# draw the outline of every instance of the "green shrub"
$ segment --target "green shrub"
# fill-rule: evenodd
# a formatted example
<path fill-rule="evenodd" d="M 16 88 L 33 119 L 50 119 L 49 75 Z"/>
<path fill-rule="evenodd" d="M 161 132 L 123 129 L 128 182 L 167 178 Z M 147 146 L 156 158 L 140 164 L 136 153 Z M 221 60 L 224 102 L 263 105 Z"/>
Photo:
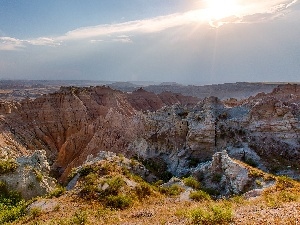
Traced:
<path fill-rule="evenodd" d="M 182 192 L 183 192 L 184 189 L 178 185 L 174 184 L 169 187 L 160 187 L 159 190 L 160 192 L 169 196 L 174 196 L 178 195 Z"/>
<path fill-rule="evenodd" d="M 183 181 L 185 185 L 197 190 L 198 189 L 200 189 L 201 185 L 199 181 L 197 181 L 194 177 L 190 176 L 191 177 L 184 178 Z"/>
<path fill-rule="evenodd" d="M 287 191 L 281 191 L 278 193 L 269 193 L 265 192 L 264 197 L 264 198 L 266 202 L 268 207 L 272 208 L 276 208 L 280 207 L 283 203 L 297 201 L 299 197 L 299 195 L 298 193 L 294 193 Z"/>
<path fill-rule="evenodd" d="M 193 200 L 198 201 L 202 201 L 209 200 L 211 199 L 209 194 L 208 194 L 205 192 L 201 190 L 197 190 L 199 191 L 194 191 L 190 193 L 189 197 Z"/>
<path fill-rule="evenodd" d="M 80 192 L 81 195 L 87 199 L 95 199 L 97 197 L 97 193 L 99 190 L 98 186 L 99 182 L 98 183 L 98 178 L 97 174 L 91 173 L 85 177 L 82 188 Z"/>
<path fill-rule="evenodd" d="M 148 184 L 144 182 L 142 183 L 138 186 L 135 187 L 135 191 L 139 199 L 142 199 L 146 197 L 151 195 L 153 191 L 152 192 L 152 187 Z"/>
<path fill-rule="evenodd" d="M 86 224 L 88 220 L 87 217 L 87 212 L 85 211 L 77 211 L 73 217 L 74 218 L 71 218 L 70 224 L 82 225 Z"/>
<path fill-rule="evenodd" d="M 110 186 L 104 191 L 103 192 L 104 195 L 117 195 L 122 187 L 126 184 L 125 183 L 121 177 L 113 177 L 115 178 L 107 179 L 107 180 L 103 182 L 103 184 L 106 183 Z"/>
<path fill-rule="evenodd" d="M 39 208 L 32 208 L 30 211 L 30 216 L 33 218 L 35 218 L 42 214 L 42 210 Z"/>
<path fill-rule="evenodd" d="M 279 193 L 279 200 L 283 202 L 290 202 L 297 201 L 299 197 L 299 195 L 286 191 L 283 191 Z"/>
<path fill-rule="evenodd" d="M 80 176 L 86 176 L 91 173 L 95 173 L 97 170 L 98 169 L 94 166 L 90 165 L 85 165 L 87 166 L 83 166 L 78 172 L 80 173 Z"/>
<path fill-rule="evenodd" d="M 133 202 L 131 198 L 131 197 L 124 195 L 110 195 L 106 197 L 106 206 L 115 209 L 123 209 L 127 208 L 131 206 Z"/>
<path fill-rule="evenodd" d="M 48 194 L 48 197 L 52 198 L 53 197 L 59 197 L 65 193 L 66 190 L 67 189 L 61 186 L 59 186 L 57 187 Z"/>
<path fill-rule="evenodd" d="M 3 203 L 7 205 L 11 205 L 13 206 L 17 204 L 21 201 L 22 201 L 22 197 L 21 197 L 20 193 L 13 191 L 9 190 L 5 182 L 1 181 L 0 182 L 0 203 Z"/>
<path fill-rule="evenodd" d="M 286 190 L 288 188 L 293 188 L 294 186 L 294 181 L 290 178 L 286 176 L 279 176 L 277 180 L 276 187 L 277 190 Z"/>
<path fill-rule="evenodd" d="M 15 160 L 11 159 L 6 160 L 0 159 L 0 174 L 5 174 L 11 172 L 13 172 L 17 169 L 18 165 Z"/>
<path fill-rule="evenodd" d="M 0 204 L 0 224 L 3 224 L 8 222 L 12 222 L 20 218 L 25 215 L 26 207 L 26 205 L 24 201 L 22 201 L 20 202 L 14 206 L 2 206 L 4 205 Z"/>
<path fill-rule="evenodd" d="M 26 204 L 25 203 L 22 199 L 21 195 L 18 193 L 14 191 L 10 191 L 7 186 L 5 182 L 0 181 L 0 224 L 3 224 L 7 222 L 11 222 L 25 215 Z"/>
<path fill-rule="evenodd" d="M 190 212 L 191 223 L 195 225 L 207 225 L 224 224 L 228 224 L 232 221 L 233 215 L 233 213 L 231 205 L 227 204 L 217 204 L 215 203 L 210 205 L 205 208 L 199 208 L 195 209 Z"/>

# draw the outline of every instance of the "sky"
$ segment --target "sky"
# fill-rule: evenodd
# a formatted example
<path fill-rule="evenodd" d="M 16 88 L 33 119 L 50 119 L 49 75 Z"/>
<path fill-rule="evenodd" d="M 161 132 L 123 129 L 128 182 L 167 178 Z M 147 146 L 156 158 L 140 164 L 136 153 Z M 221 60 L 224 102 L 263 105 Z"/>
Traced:
<path fill-rule="evenodd" d="M 26 0 L 0 0 L 0 79 L 71 80 L 139 81 L 172 82 L 187 84 L 207 84 L 231 82 L 300 82 L 300 1 L 296 0 L 126 0 Z"/>

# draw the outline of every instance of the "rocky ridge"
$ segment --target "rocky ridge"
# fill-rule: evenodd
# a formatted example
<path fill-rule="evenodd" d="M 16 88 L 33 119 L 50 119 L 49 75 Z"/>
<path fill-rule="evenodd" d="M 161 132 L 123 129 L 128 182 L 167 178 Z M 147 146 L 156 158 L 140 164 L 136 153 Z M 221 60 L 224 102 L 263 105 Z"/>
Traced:
<path fill-rule="evenodd" d="M 101 151 L 110 151 L 145 160 L 151 160 L 165 166 L 171 174 L 179 176 L 187 174 L 201 162 L 211 160 L 214 153 L 226 149 L 231 156 L 259 167 L 267 171 L 299 177 L 299 135 L 300 131 L 299 118 L 299 85 L 281 85 L 268 95 L 263 93 L 242 101 L 236 101 L 230 106 L 215 97 L 211 97 L 200 100 L 196 98 L 169 93 L 154 94 L 141 89 L 131 93 L 125 93 L 106 87 L 91 87 L 87 88 L 63 87 L 56 93 L 45 95 L 34 100 L 27 99 L 17 103 L 2 103 L 0 129 L 1 127 L 0 144 L 1 148 L 8 148 L 18 156 L 29 154 L 37 149 L 45 149 L 50 162 L 52 174 L 64 182 L 72 168 L 79 166 L 91 155 L 95 156 Z"/>

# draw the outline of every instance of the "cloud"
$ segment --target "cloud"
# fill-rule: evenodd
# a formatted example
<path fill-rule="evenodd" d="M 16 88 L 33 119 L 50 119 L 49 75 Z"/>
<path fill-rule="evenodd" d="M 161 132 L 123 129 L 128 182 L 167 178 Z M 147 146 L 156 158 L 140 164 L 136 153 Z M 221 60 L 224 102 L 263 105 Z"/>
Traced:
<path fill-rule="evenodd" d="M 127 43 L 131 43 L 133 42 L 130 37 L 131 36 L 125 35 L 124 35 L 113 36 L 113 37 L 110 35 L 106 37 L 101 39 L 93 39 L 88 42 L 95 44 L 97 43 L 101 43 L 114 42 Z"/>
<path fill-rule="evenodd" d="M 23 40 L 15 38 L 9 37 L 0 37 L 0 51 L 10 51 L 21 50 L 25 48 L 29 45 L 36 46 L 59 46 L 60 44 L 60 42 L 50 38 L 42 37 L 34 39 L 28 40 Z"/>
<path fill-rule="evenodd" d="M 29 40 L 25 42 L 31 45 L 42 46 L 53 46 L 53 47 L 61 45 L 61 43 L 60 42 L 53 39 L 54 38 L 40 37 L 40 38 Z"/>
<path fill-rule="evenodd" d="M 16 39 L 17 38 L 7 37 L 0 37 L 0 50 L 5 51 L 9 51 L 20 50 L 25 47 L 24 41 L 25 42 L 27 41 Z"/>
<path fill-rule="evenodd" d="M 234 23 L 256 23 L 269 20 L 272 20 L 287 13 L 289 8 L 298 3 L 298 0 L 236 0 L 238 10 L 234 11 L 229 15 L 224 16 L 224 18 L 214 19 L 209 17 L 209 12 L 201 3 L 201 8 L 182 13 L 178 13 L 146 19 L 112 24 L 104 24 L 96 26 L 84 27 L 73 30 L 68 32 L 63 35 L 54 37 L 43 37 L 27 40 L 21 40 L 9 37 L 0 37 L 0 50 L 19 50 L 23 49 L 27 46 L 49 46 L 54 47 L 59 46 L 64 42 L 82 40 L 87 40 L 91 43 L 96 43 L 106 41 L 128 43 L 132 43 L 130 36 L 140 34 L 160 32 L 170 28 L 178 27 L 193 24 L 208 24 L 212 27 L 219 27 L 225 24 Z M 108 36 L 111 40 L 106 40 Z"/>

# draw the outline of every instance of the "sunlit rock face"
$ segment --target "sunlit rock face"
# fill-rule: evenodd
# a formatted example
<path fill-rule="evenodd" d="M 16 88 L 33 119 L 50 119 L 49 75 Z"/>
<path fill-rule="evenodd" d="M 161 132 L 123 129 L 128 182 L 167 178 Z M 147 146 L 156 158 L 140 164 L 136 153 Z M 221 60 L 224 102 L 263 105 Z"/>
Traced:
<path fill-rule="evenodd" d="M 49 176 L 50 168 L 47 159 L 45 150 L 38 150 L 31 155 L 27 157 L 20 157 L 16 158 L 16 166 L 17 164 L 16 170 L 4 174 L 0 174 L 0 181 L 5 182 L 9 189 L 9 190 L 13 190 L 19 192 L 24 199 L 30 199 L 37 196 L 41 196 L 47 194 L 56 187 L 56 180 Z"/>
<path fill-rule="evenodd" d="M 244 100 L 235 101 L 231 99 L 224 103 L 215 97 L 200 99 L 180 95 L 168 92 L 156 94 L 140 89 L 131 93 L 117 91 L 105 86 L 84 88 L 68 87 L 62 87 L 58 92 L 45 95 L 34 100 L 27 99 L 17 103 L 0 103 L 0 149 L 14 156 L 20 156 L 27 155 L 38 149 L 45 149 L 54 176 L 64 181 L 73 167 L 79 166 L 86 160 L 89 155 L 96 155 L 101 151 L 109 151 L 123 154 L 128 157 L 136 157 L 142 159 L 153 159 L 163 163 L 173 175 L 181 176 L 189 173 L 199 163 L 211 160 L 214 153 L 227 148 L 230 155 L 271 172 L 288 174 L 297 178 L 299 171 L 297 167 L 299 161 L 300 101 L 299 85 L 283 85 L 275 89 L 272 93 L 266 94 L 262 93 Z"/>
<path fill-rule="evenodd" d="M 199 179 L 206 189 L 214 191 L 213 195 L 218 196 L 227 196 L 245 193 L 252 190 L 263 189 L 263 188 L 274 184 L 275 181 L 270 177 L 265 177 L 263 174 L 259 175 L 252 172 L 248 165 L 244 164 L 229 157 L 225 149 L 222 151 L 214 154 L 211 161 L 199 164 L 192 172 L 193 176 Z"/>

